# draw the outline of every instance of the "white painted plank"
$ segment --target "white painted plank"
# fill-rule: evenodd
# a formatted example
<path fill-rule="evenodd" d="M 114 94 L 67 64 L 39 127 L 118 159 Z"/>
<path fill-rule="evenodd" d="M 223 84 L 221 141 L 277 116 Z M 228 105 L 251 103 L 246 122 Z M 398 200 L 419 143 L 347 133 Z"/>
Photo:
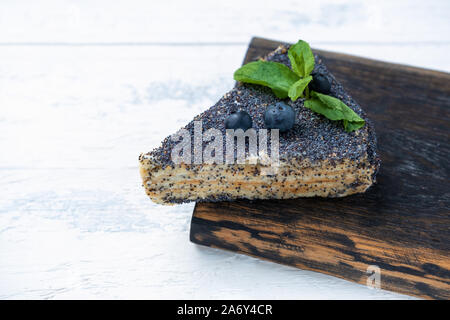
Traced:
<path fill-rule="evenodd" d="M 15 151 L 1 155 L 2 167 L 34 168 L 73 167 L 79 168 L 122 167 L 136 166 L 139 152 L 151 150 L 164 138 L 192 119 L 195 115 L 209 107 L 234 85 L 233 72 L 241 63 L 246 47 L 236 47 L 212 47 L 200 49 L 196 47 L 121 47 L 113 49 L 106 47 L 35 47 L 29 48 L 5 47 L 0 52 L 0 103 L 2 107 L 0 133 L 2 148 Z M 205 60 L 198 56 L 199 49 L 208 53 Z"/>
<path fill-rule="evenodd" d="M 177 42 L 228 42 L 245 44 L 251 36 L 256 35 L 293 42 L 299 38 L 314 42 L 338 43 L 342 41 L 350 42 L 381 43 L 450 43 L 450 27 L 448 21 L 450 10 L 450 2 L 446 0 L 404 0 L 394 1 L 386 0 L 368 1 L 346 0 L 326 0 L 304 1 L 283 0 L 273 1 L 261 0 L 243 1 L 239 0 L 217 1 L 200 0 L 194 1 L 168 1 L 128 0 L 109 1 L 101 0 L 65 1 L 44 0 L 40 1 L 1 1 L 0 6 L 0 42 Z"/>
<path fill-rule="evenodd" d="M 406 297 L 384 291 L 376 290 L 321 274 L 288 267 L 216 249 L 200 247 L 189 242 L 189 226 L 193 205 L 162 206 L 153 204 L 145 195 L 140 185 L 137 168 L 119 168 L 115 169 L 58 169 L 0 170 L 3 194 L 0 203 L 0 299 L 70 299 L 132 298 L 201 299 L 217 298 L 228 299 L 301 299 L 319 298 L 342 299 L 350 298 L 367 299 L 397 299 Z"/>
<path fill-rule="evenodd" d="M 0 166 L 4 168 L 72 168 L 130 167 L 135 166 L 138 151 L 147 151 L 158 144 L 161 139 L 172 133 L 199 113 L 209 107 L 234 85 L 232 74 L 240 65 L 247 46 L 193 46 L 97 47 L 45 47 L 4 47 L 0 52 L 0 103 L 2 110 L 0 117 L 0 142 L 3 150 L 15 150 L 1 155 Z M 394 61 L 395 51 L 382 50 L 385 55 L 389 53 Z M 422 56 L 410 54 L 417 63 Z M 420 64 L 432 63 L 424 60 Z M 446 67 L 450 72 L 450 62 Z M 359 47 L 361 53 L 367 52 Z M 443 55 L 440 61 L 446 60 Z"/>

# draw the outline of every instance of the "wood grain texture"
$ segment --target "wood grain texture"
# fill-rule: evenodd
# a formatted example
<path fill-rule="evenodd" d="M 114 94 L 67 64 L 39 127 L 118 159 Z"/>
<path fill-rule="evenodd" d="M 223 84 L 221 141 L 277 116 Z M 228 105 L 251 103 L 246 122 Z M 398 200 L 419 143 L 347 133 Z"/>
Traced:
<path fill-rule="evenodd" d="M 305 269 L 317 271 L 364 284 L 367 280 L 367 266 L 376 265 L 381 269 L 381 289 L 432 299 L 450 299 L 450 168 L 448 159 L 450 131 L 450 74 L 365 59 L 352 56 L 316 50 L 320 54 L 328 68 L 361 105 L 375 124 L 382 163 L 377 183 L 364 194 L 338 199 L 327 199 L 317 198 L 271 201 L 242 201 L 215 203 L 197 203 L 192 217 L 190 238 L 192 242 L 208 246 L 226 249 Z M 276 42 L 255 37 L 251 42 L 244 63 L 270 52 L 280 44 Z"/>

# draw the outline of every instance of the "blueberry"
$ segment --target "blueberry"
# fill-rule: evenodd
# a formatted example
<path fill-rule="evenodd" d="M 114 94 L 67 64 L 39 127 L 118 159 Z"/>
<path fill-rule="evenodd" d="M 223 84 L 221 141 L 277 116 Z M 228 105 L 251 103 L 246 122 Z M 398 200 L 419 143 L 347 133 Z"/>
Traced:
<path fill-rule="evenodd" d="M 295 113 L 292 107 L 282 102 L 274 104 L 267 107 L 264 117 L 266 128 L 271 129 L 278 129 L 282 132 L 286 131 L 292 128 L 295 122 Z"/>
<path fill-rule="evenodd" d="M 310 91 L 311 90 L 324 94 L 329 94 L 331 89 L 331 85 L 327 78 L 322 74 L 316 73 L 312 75 L 313 79 L 309 84 Z"/>
<path fill-rule="evenodd" d="M 240 110 L 238 111 L 233 113 L 227 117 L 225 121 L 225 125 L 226 129 L 241 129 L 245 131 L 250 128 L 252 127 L 252 120 L 250 116 L 246 111 Z"/>

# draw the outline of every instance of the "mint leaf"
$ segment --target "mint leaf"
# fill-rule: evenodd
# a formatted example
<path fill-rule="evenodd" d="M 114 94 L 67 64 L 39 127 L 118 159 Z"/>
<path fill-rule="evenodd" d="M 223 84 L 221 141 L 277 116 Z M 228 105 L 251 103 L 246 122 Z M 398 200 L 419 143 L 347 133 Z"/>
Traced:
<path fill-rule="evenodd" d="M 262 85 L 270 87 L 278 98 L 287 98 L 289 89 L 300 77 L 287 67 L 287 66 L 280 63 L 267 61 L 256 61 L 246 64 L 234 72 L 234 79 L 237 81 Z"/>
<path fill-rule="evenodd" d="M 348 132 L 354 131 L 364 126 L 365 121 L 361 118 L 350 108 L 340 100 L 336 98 L 326 95 L 311 91 L 311 99 L 305 101 L 304 106 L 310 109 L 315 112 L 323 115 L 331 120 L 343 120 L 344 129 Z"/>
<path fill-rule="evenodd" d="M 292 45 L 288 51 L 288 56 L 290 60 L 292 69 L 297 75 L 303 78 L 309 76 L 314 69 L 315 61 L 314 56 L 312 52 L 308 43 L 300 39 L 296 44 Z"/>
<path fill-rule="evenodd" d="M 312 80 L 312 76 L 307 76 L 309 77 L 303 78 L 301 79 L 296 82 L 289 88 L 288 95 L 291 99 L 293 101 L 297 100 L 299 97 L 303 97 L 303 93 L 305 89 L 308 85 L 311 80 Z"/>

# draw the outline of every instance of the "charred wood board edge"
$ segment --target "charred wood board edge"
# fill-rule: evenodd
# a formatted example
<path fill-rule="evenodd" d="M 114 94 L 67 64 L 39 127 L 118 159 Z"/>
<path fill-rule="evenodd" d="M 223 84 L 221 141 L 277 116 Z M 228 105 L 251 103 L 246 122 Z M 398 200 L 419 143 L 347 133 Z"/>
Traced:
<path fill-rule="evenodd" d="M 431 299 L 450 299 L 450 267 L 449 242 L 450 218 L 448 198 L 448 188 L 444 185 L 440 195 L 447 194 L 447 198 L 438 197 L 429 200 L 437 206 L 428 210 L 421 208 L 417 210 L 406 205 L 407 199 L 398 204 L 395 198 L 389 198 L 386 213 L 378 209 L 381 188 L 377 185 L 365 194 L 348 197 L 343 201 L 317 199 L 270 201 L 240 201 L 220 203 L 196 203 L 191 223 L 190 240 L 194 243 L 245 254 L 274 262 L 327 274 L 366 285 L 369 274 L 368 267 L 374 265 L 381 269 L 381 289 Z M 399 83 L 399 89 L 420 76 L 430 84 L 430 89 L 423 83 L 421 90 L 433 90 L 437 98 L 429 101 L 431 113 L 444 110 L 442 121 L 436 118 L 435 125 L 441 132 L 433 131 L 438 144 L 448 138 L 448 112 L 450 85 L 450 75 L 446 73 L 377 61 L 330 52 L 314 50 L 322 57 L 329 68 L 345 86 L 350 70 L 355 67 L 362 70 L 356 78 L 363 76 L 363 72 L 379 72 L 375 83 L 392 82 L 401 76 L 408 83 Z M 254 60 L 275 49 L 280 42 L 253 37 L 247 52 L 244 63 Z M 389 125 L 384 125 L 386 111 L 382 110 L 379 114 L 368 112 L 370 117 L 374 117 L 375 123 L 383 123 L 383 128 L 390 136 Z M 366 92 L 357 92 L 357 101 L 367 99 L 362 104 L 374 105 L 374 96 L 368 97 Z M 443 167 L 443 182 L 448 176 L 448 165 L 441 157 L 436 159 Z M 394 170 L 389 158 L 384 175 L 391 174 L 390 170 Z M 365 88 L 363 84 L 347 83 L 351 89 Z M 434 193 L 440 181 L 435 179 L 429 187 Z M 431 132 L 420 132 L 417 139 L 425 139 Z M 448 145 L 444 145 L 443 156 L 448 155 Z M 396 152 L 387 149 L 386 154 Z M 399 102 L 404 97 L 398 96 Z M 380 179 L 384 180 L 382 171 Z M 365 207 L 361 202 L 368 203 Z"/>
<path fill-rule="evenodd" d="M 354 230 L 350 231 L 330 228 L 328 224 L 314 223 L 309 224 L 304 221 L 295 221 L 294 216 L 285 224 L 276 217 L 273 221 L 259 217 L 253 213 L 242 214 L 242 210 L 247 210 L 248 204 L 244 201 L 230 204 L 220 211 L 215 204 L 197 204 L 191 223 L 190 240 L 194 243 L 216 248 L 224 249 L 303 269 L 319 272 L 362 284 L 367 284 L 369 266 L 378 266 L 381 271 L 381 288 L 383 289 L 430 299 L 450 299 L 450 276 L 447 267 L 448 263 L 441 260 L 443 253 L 421 248 L 398 248 L 386 242 L 363 237 Z M 413 265 L 408 263 L 409 256 L 404 256 L 404 252 L 414 253 L 416 260 Z"/>

